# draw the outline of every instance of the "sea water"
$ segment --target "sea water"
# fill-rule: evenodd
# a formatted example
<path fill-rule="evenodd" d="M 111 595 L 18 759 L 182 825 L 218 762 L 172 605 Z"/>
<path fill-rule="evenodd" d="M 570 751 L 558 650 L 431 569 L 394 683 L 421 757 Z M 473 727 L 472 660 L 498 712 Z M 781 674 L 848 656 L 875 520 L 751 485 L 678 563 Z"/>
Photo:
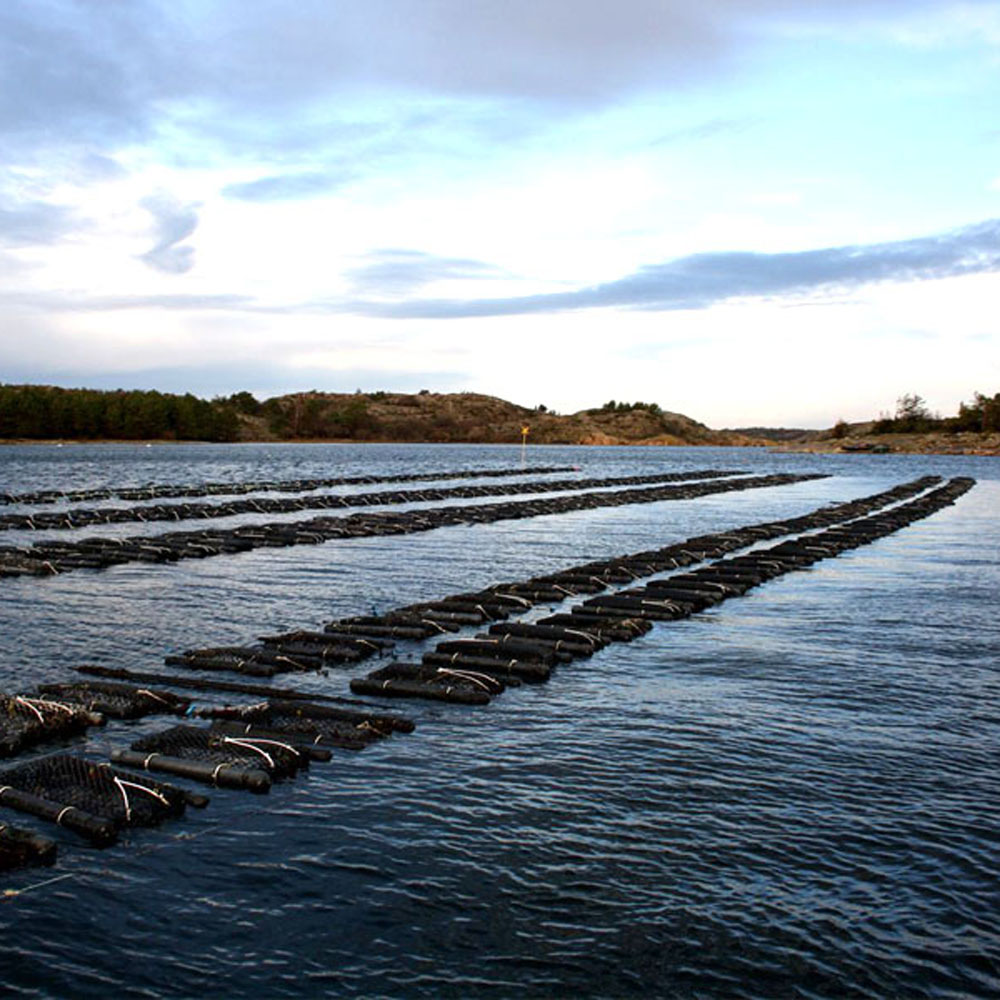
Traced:
<path fill-rule="evenodd" d="M 377 703 L 415 719 L 417 730 L 311 768 L 262 797 L 213 790 L 211 806 L 154 829 L 133 829 L 105 851 L 4 809 L 0 818 L 56 836 L 61 847 L 57 866 L 2 875 L 0 993 L 19 997 L 604 996 L 986 997 L 1000 994 L 1000 629 L 1000 459 L 944 456 L 801 455 L 746 449 L 528 447 L 528 465 L 579 465 L 581 477 L 708 469 L 828 473 L 824 480 L 706 497 L 184 561 L 0 581 L 0 691 L 75 678 L 74 664 L 163 671 L 163 655 L 183 648 L 251 642 L 256 636 L 389 608 L 767 520 L 870 494 L 927 473 L 974 476 L 979 484 L 955 505 L 875 543 L 765 584 L 746 595 L 558 669 L 548 684 L 518 688 L 479 708 L 407 701 Z M 0 492 L 519 467 L 519 447 L 295 445 L 38 445 L 0 448 Z M 71 745 L 100 759 L 165 721 L 110 725 Z M 308 690 L 347 696 L 349 678 L 379 664 L 370 662 L 301 679 Z M 88 528 L 86 534 L 138 534 L 233 522 Z M 79 534 L 3 532 L 0 546 Z"/>

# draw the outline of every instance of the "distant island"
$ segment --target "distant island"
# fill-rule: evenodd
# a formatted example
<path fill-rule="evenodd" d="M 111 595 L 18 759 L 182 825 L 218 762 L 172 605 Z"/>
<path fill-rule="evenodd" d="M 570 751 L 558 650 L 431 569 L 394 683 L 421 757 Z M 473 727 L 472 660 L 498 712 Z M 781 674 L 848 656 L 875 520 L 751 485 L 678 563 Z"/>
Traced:
<path fill-rule="evenodd" d="M 153 391 L 73 389 L 34 385 L 0 385 L 0 441 L 87 440 L 256 442 L 349 441 L 360 442 L 521 443 L 524 427 L 531 444 L 604 445 L 749 445 L 813 451 L 901 451 L 1000 454 L 1000 393 L 990 398 L 978 393 L 951 418 L 929 415 L 920 396 L 908 395 L 897 401 L 896 414 L 866 423 L 839 422 L 828 430 L 754 427 L 714 430 L 688 416 L 662 409 L 657 403 L 615 401 L 563 416 L 542 405 L 530 409 L 492 396 L 469 392 L 437 393 L 425 390 L 412 394 L 383 391 L 346 393 L 300 392 L 259 401 L 248 391 L 210 400 Z"/>

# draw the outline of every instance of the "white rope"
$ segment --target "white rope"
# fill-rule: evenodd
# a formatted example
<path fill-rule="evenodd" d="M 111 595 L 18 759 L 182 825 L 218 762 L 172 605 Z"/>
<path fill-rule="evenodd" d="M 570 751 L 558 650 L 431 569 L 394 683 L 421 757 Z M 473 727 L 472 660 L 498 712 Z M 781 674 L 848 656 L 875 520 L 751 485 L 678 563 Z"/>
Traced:
<path fill-rule="evenodd" d="M 44 724 L 45 720 L 43 715 L 39 709 L 30 701 L 20 696 L 16 696 L 14 700 L 16 704 L 20 705 L 28 709 L 34 713 L 40 722 Z"/>
<path fill-rule="evenodd" d="M 264 758 L 271 768 L 277 767 L 272 757 L 265 751 L 251 742 L 233 737 L 223 737 L 222 742 L 234 745 L 251 751 L 257 753 Z"/>
<path fill-rule="evenodd" d="M 479 686 L 489 693 L 499 689 L 499 684 L 493 679 L 484 674 L 478 674 L 473 672 L 446 668 L 439 668 L 438 673 L 448 674 L 468 681 Z M 494 685 L 492 688 L 488 681 Z"/>
<path fill-rule="evenodd" d="M 273 746 L 286 751 L 296 756 L 300 755 L 299 751 L 294 745 L 271 738 L 257 737 L 253 737 L 251 742 Z"/>
<path fill-rule="evenodd" d="M 116 776 L 112 776 L 113 783 L 115 784 L 123 798 L 126 822 L 131 822 L 131 808 L 129 798 L 123 782 Z"/>
<path fill-rule="evenodd" d="M 146 793 L 159 801 L 165 806 L 169 807 L 170 803 L 169 799 L 157 790 L 143 784 L 122 779 L 117 776 L 113 776 L 113 779 L 122 791 L 123 797 L 126 797 L 126 817 L 130 819 L 128 802 L 124 787 L 132 788 Z"/>

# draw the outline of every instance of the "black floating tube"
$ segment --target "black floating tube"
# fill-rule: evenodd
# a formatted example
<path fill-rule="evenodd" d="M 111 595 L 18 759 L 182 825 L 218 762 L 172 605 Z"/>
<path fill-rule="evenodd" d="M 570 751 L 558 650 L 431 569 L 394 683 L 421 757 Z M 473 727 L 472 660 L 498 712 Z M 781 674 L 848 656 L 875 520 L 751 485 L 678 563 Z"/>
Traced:
<path fill-rule="evenodd" d="M 484 706 L 490 702 L 490 695 L 484 692 L 458 688 L 434 688 L 417 682 L 395 679 L 386 679 L 382 680 L 364 677 L 351 680 L 350 687 L 354 693 L 380 697 L 399 697 L 418 698 Z"/>
<path fill-rule="evenodd" d="M 363 655 L 369 655 L 392 648 L 394 643 L 390 640 L 344 635 L 326 631 L 313 631 L 301 629 L 283 633 L 259 636 L 259 641 L 272 646 L 295 645 L 310 646 L 322 649 L 332 645 L 351 649 Z"/>
<path fill-rule="evenodd" d="M 227 763 L 212 764 L 193 761 L 157 753 L 144 753 L 116 748 L 111 755 L 111 761 L 127 766 L 145 770 L 167 773 L 223 788 L 248 791 L 258 794 L 268 793 L 271 786 L 271 777 L 263 770 Z"/>
<path fill-rule="evenodd" d="M 539 620 L 539 624 L 583 629 L 589 631 L 597 631 L 602 637 L 615 641 L 629 641 L 648 631 L 652 626 L 650 621 L 639 618 L 623 618 L 574 610 L 574 613 L 564 612 L 558 613 Z"/>
<path fill-rule="evenodd" d="M 514 622 L 510 623 L 500 623 L 490 626 L 489 631 L 490 635 L 502 635 L 507 634 L 570 644 L 588 645 L 593 652 L 607 645 L 607 640 L 603 638 L 595 631 L 589 631 L 579 628 L 549 626 L 532 623 Z"/>
<path fill-rule="evenodd" d="M 655 620 L 675 620 L 686 616 L 685 610 L 682 606 L 652 595 L 642 596 L 625 596 L 618 595 L 600 595 L 589 599 L 580 606 L 584 612 L 594 612 L 625 617 L 634 615 Z"/>
<path fill-rule="evenodd" d="M 117 827 L 113 821 L 95 815 L 73 806 L 60 803 L 8 786 L 0 785 L 0 803 L 22 812 L 57 824 L 73 831 L 99 847 L 109 846 L 117 840 Z"/>
<path fill-rule="evenodd" d="M 501 680 L 508 686 L 515 686 L 522 681 L 528 683 L 541 683 L 548 680 L 551 674 L 551 667 L 543 663 L 523 661 L 517 659 L 455 653 L 445 653 L 430 651 L 423 655 L 422 662 L 431 666 L 473 671 Z"/>
<path fill-rule="evenodd" d="M 557 657 L 553 647 L 522 639 L 510 641 L 505 637 L 494 637 L 448 640 L 438 643 L 434 650 L 441 653 L 484 656 L 488 658 L 506 658 L 515 657 L 519 659 L 552 665 L 562 658 L 564 663 L 569 660 L 568 656 L 564 658 Z"/>
<path fill-rule="evenodd" d="M 432 626 L 423 626 L 417 627 L 409 625 L 393 624 L 380 624 L 364 623 L 353 620 L 337 620 L 323 627 L 325 632 L 338 633 L 361 638 L 370 637 L 375 639 L 394 638 L 421 640 L 440 631 Z M 377 621 L 384 622 L 383 618 Z"/>
<path fill-rule="evenodd" d="M 694 584 L 676 585 L 669 578 L 662 580 L 652 580 L 644 585 L 651 595 L 675 601 L 682 604 L 689 604 L 696 610 L 701 610 L 721 602 L 726 595 L 716 587 L 703 588 Z"/>

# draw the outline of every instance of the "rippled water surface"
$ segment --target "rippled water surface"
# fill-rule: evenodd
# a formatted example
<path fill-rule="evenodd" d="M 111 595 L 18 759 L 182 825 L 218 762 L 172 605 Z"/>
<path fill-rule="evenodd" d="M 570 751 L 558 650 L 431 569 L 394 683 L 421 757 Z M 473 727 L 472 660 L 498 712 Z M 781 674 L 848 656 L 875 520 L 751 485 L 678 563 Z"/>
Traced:
<path fill-rule="evenodd" d="M 548 684 L 511 690 L 485 708 L 411 702 L 381 703 L 416 719 L 417 731 L 313 767 L 261 797 L 215 790 L 210 807 L 153 829 L 128 831 L 116 846 L 100 852 L 62 831 L 57 866 L 0 875 L 8 896 L 0 905 L 0 993 L 26 997 L 353 996 L 887 996 L 988 997 L 1000 994 L 1000 569 L 1000 460 L 990 458 L 784 455 L 746 449 L 551 449 L 528 451 L 531 465 L 579 465 L 583 477 L 709 468 L 831 473 L 829 479 L 694 499 L 246 553 L 163 566 L 135 564 L 50 578 L 0 579 L 0 690 L 24 690 L 38 682 L 71 679 L 80 662 L 161 671 L 165 652 L 192 646 L 250 642 L 257 635 L 401 605 L 751 523 L 804 513 L 826 503 L 867 495 L 927 473 L 974 476 L 979 484 L 952 506 L 883 540 L 773 581 L 684 622 L 659 623 L 646 636 L 560 668 Z M 0 449 L 0 492 L 133 484 L 292 478 L 519 466 L 518 448 L 445 446 L 19 446 Z M 99 757 L 163 723 L 113 724 L 75 745 Z M 302 688 L 341 695 L 369 663 L 300 680 Z M 0 544 L 26 544 L 32 537 L 9 531 Z"/>

